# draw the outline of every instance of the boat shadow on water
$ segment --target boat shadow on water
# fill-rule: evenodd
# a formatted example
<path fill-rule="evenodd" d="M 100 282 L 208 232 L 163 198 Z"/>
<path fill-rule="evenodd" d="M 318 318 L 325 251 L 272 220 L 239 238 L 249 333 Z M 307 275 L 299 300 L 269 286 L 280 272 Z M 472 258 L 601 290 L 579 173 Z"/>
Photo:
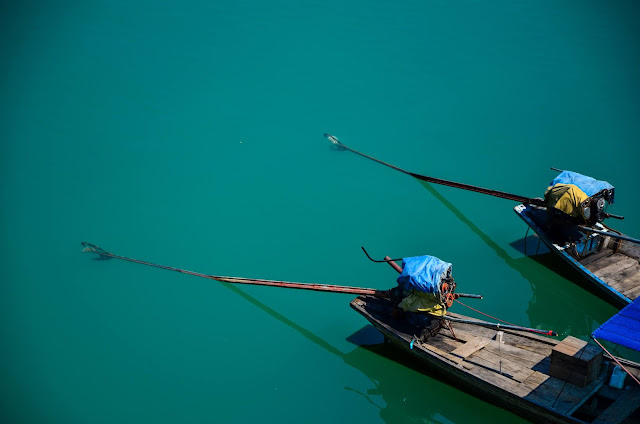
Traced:
<path fill-rule="evenodd" d="M 344 389 L 364 398 L 367 402 L 379 410 L 380 418 L 386 422 L 431 422 L 436 423 L 469 422 L 469 411 L 473 411 L 474 422 L 517 422 L 522 419 L 510 412 L 488 404 L 466 393 L 459 391 L 445 383 L 447 375 L 432 375 L 427 373 L 424 365 L 408 354 L 387 343 L 380 332 L 371 325 L 365 326 L 345 339 L 356 346 L 351 352 L 344 353 L 312 332 L 286 317 L 236 286 L 222 282 L 223 286 L 288 327 L 327 352 L 341 358 L 345 364 L 362 372 L 371 382 L 371 386 L 364 391 L 347 385 Z M 397 366 L 390 366 L 390 361 Z"/>
<path fill-rule="evenodd" d="M 513 411 L 534 422 L 575 423 L 593 422 L 604 423 L 637 423 L 640 416 L 635 413 L 640 399 L 640 391 L 633 385 L 622 391 L 605 386 L 612 369 L 611 363 L 603 360 L 602 350 L 574 337 L 568 337 L 560 341 L 526 331 L 503 327 L 500 332 L 474 324 L 463 316 L 452 313 L 447 314 L 458 320 L 454 330 L 446 329 L 424 336 L 416 337 L 418 325 L 410 320 L 396 319 L 393 312 L 394 307 L 390 300 L 368 296 L 360 296 L 351 303 L 352 308 L 367 318 L 385 337 L 389 342 L 408 353 L 445 377 L 444 381 L 492 403 Z M 640 365 L 621 358 L 615 360 L 626 362 L 627 369 L 635 375 L 640 373 Z"/>

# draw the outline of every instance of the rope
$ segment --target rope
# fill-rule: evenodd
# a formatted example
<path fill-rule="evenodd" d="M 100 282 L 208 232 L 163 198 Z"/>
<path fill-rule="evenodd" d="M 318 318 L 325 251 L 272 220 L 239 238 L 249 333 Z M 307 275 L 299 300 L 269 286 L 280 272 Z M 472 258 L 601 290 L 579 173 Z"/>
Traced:
<path fill-rule="evenodd" d="M 638 385 L 640 385 L 640 381 L 623 366 L 616 358 L 616 357 L 611 354 L 598 340 L 593 337 L 591 337 L 616 363 L 616 364 L 622 368 Z"/>
<path fill-rule="evenodd" d="M 445 322 L 444 320 L 446 326 L 449 330 L 451 333 L 453 337 L 456 341 L 459 341 L 455 335 L 453 328 L 450 322 L 445 320 Z"/>
<path fill-rule="evenodd" d="M 493 319 L 510 325 L 517 326 L 519 326 L 518 325 L 502 320 L 485 313 L 478 310 L 463 303 L 456 299 L 455 302 L 456 302 L 476 312 Z"/>
<path fill-rule="evenodd" d="M 463 303 L 456 299 L 454 301 L 478 313 L 488 317 L 495 320 L 499 321 L 512 326 L 519 327 L 518 325 L 505 321 L 490 315 L 478 310 Z M 535 333 L 541 334 L 549 336 L 553 336 L 553 331 L 551 330 L 547 331 L 543 331 L 534 329 L 529 329 L 529 331 L 531 331 Z"/>

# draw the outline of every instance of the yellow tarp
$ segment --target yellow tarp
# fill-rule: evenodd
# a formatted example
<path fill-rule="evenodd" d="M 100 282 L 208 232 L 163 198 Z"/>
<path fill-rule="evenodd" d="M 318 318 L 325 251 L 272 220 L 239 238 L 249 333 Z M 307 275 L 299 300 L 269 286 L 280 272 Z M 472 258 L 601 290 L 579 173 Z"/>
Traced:
<path fill-rule="evenodd" d="M 399 307 L 405 311 L 410 312 L 424 312 L 438 316 L 443 316 L 446 312 L 446 308 L 439 301 L 438 297 L 434 294 L 414 290 L 400 302 Z"/>
<path fill-rule="evenodd" d="M 575 185 L 571 184 L 555 184 L 554 186 L 550 186 L 545 192 L 545 199 L 547 206 L 555 208 L 573 217 L 583 217 L 582 207 L 582 203 L 589 198 L 582 190 Z"/>

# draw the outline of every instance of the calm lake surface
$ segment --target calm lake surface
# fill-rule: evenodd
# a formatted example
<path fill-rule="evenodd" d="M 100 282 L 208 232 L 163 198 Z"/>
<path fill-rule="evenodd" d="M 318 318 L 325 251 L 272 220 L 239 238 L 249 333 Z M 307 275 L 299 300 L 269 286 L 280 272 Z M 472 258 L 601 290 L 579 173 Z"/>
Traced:
<path fill-rule="evenodd" d="M 335 151 L 321 135 L 328 131 L 347 145 L 412 171 L 529 196 L 541 196 L 555 173 L 550 167 L 574 170 L 612 183 L 618 192 L 612 211 L 628 219 L 608 223 L 628 234 L 640 237 L 640 119 L 640 3 L 587 1 L 543 4 L 533 1 L 465 2 L 453 5 L 443 1 L 244 1 L 231 2 L 97 1 L 71 2 L 19 2 L 3 7 L 1 34 L 0 123 L 0 268 L 0 334 L 2 338 L 0 413 L 6 423 L 230 423 L 263 422 L 470 423 L 525 422 L 516 416 L 435 379 L 393 349 L 379 345 L 382 337 L 348 306 L 352 296 L 257 287 L 236 287 L 121 261 L 97 261 L 81 253 L 80 241 L 89 241 L 117 254 L 212 274 L 385 288 L 396 284 L 392 268 L 367 261 L 359 246 L 365 246 L 375 258 L 432 254 L 452 263 L 459 291 L 483 294 L 485 300 L 464 302 L 507 321 L 586 338 L 617 310 L 575 283 L 576 277 L 553 257 L 526 258 L 522 250 L 526 226 L 513 212 L 513 202 L 440 186 L 428 186 L 348 152 Z M 457 304 L 453 311 L 481 317 Z"/>

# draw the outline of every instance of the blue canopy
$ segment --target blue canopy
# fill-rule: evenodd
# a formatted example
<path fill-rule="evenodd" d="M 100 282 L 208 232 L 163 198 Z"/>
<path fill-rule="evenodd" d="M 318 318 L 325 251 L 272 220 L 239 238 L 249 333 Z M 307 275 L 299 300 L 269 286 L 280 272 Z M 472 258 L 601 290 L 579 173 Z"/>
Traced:
<path fill-rule="evenodd" d="M 552 181 L 550 185 L 553 186 L 556 184 L 573 184 L 582 190 L 586 195 L 590 197 L 603 190 L 613 190 L 614 188 L 612 185 L 605 181 L 600 181 L 588 176 L 583 175 L 572 171 L 563 171 Z M 610 201 L 610 203 L 613 203 L 613 195 Z"/>
<path fill-rule="evenodd" d="M 423 292 L 436 294 L 439 293 L 439 285 L 441 278 L 447 276 L 450 272 L 452 265 L 432 256 L 424 256 L 404 258 L 402 262 L 402 266 L 403 270 L 397 280 L 399 286 L 405 290 L 417 290 Z"/>
<path fill-rule="evenodd" d="M 599 339 L 603 339 L 635 350 L 640 352 L 640 297 L 628 305 L 593 332 L 592 337 Z"/>

